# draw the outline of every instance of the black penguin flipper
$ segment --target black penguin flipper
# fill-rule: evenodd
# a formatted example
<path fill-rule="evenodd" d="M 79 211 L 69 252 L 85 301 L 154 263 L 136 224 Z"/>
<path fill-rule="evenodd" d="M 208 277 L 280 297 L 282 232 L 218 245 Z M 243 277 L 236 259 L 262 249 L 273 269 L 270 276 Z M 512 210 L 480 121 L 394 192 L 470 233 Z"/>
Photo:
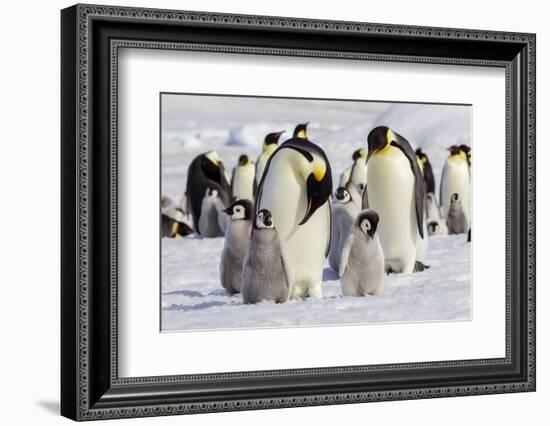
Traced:
<path fill-rule="evenodd" d="M 425 161 L 427 162 L 424 165 L 424 178 L 426 185 L 426 192 L 429 193 L 434 193 L 435 196 L 435 184 L 433 172 L 431 165 L 429 161 Z"/>
<path fill-rule="evenodd" d="M 423 226 L 424 214 L 424 202 L 426 190 L 424 179 L 422 173 L 418 164 L 416 154 L 406 139 L 401 136 L 396 134 L 398 140 L 391 142 L 392 145 L 400 149 L 405 155 L 409 161 L 411 169 L 413 173 L 415 182 L 415 207 L 418 230 L 421 238 L 424 238 Z"/>
<path fill-rule="evenodd" d="M 332 238 L 332 210 L 331 199 L 327 200 L 327 201 L 329 208 L 328 207 L 329 225 L 329 236 L 327 246 L 325 252 L 325 259 L 329 256 Z"/>

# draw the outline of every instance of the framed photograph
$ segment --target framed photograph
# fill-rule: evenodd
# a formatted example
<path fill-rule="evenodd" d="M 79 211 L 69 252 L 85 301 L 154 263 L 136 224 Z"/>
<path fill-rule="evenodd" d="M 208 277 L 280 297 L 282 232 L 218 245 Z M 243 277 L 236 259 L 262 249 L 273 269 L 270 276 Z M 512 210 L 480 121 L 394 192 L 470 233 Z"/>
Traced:
<path fill-rule="evenodd" d="M 535 390 L 535 35 L 502 32 L 115 7 L 77 5 L 61 11 L 62 85 L 62 342 L 61 413 L 74 420 L 133 417 L 486 394 Z"/>

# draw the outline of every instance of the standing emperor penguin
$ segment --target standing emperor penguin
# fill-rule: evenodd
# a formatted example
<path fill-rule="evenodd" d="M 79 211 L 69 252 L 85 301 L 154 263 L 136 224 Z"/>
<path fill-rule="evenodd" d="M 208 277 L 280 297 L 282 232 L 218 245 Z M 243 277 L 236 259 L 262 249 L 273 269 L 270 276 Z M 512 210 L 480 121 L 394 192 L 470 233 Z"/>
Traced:
<path fill-rule="evenodd" d="M 295 128 L 293 134 L 293 138 L 297 138 L 301 139 L 308 140 L 307 125 L 308 127 L 309 122 L 305 122 L 307 123 L 298 124 Z"/>
<path fill-rule="evenodd" d="M 376 232 L 379 220 L 379 216 L 375 211 L 366 209 L 360 212 L 349 231 L 342 249 L 339 273 L 341 280 L 342 292 L 344 296 L 363 296 L 376 294 L 379 290 L 382 283 L 384 272 L 384 255 L 378 234 Z"/>
<path fill-rule="evenodd" d="M 351 170 L 349 182 L 353 183 L 357 187 L 363 191 L 367 184 L 367 163 L 366 163 L 368 152 L 366 148 L 361 148 L 354 152 L 353 157 L 354 162 Z"/>
<path fill-rule="evenodd" d="M 194 229 L 201 234 L 198 224 L 201 212 L 202 201 L 208 188 L 217 190 L 218 195 L 225 206 L 229 205 L 232 199 L 231 186 L 225 169 L 216 151 L 210 151 L 196 157 L 191 163 L 188 169 L 186 190 L 187 200 L 187 207 L 192 216 Z"/>
<path fill-rule="evenodd" d="M 210 238 L 222 236 L 224 235 L 224 229 L 221 225 L 219 219 L 219 211 L 220 201 L 217 189 L 207 188 L 204 195 L 201 205 L 201 211 L 197 229 L 201 236 Z"/>
<path fill-rule="evenodd" d="M 448 229 L 448 234 L 459 234 L 466 233 L 469 229 L 465 214 L 463 210 L 461 201 L 458 194 L 454 193 L 451 197 L 451 201 L 449 209 L 447 216 L 446 222 Z"/>
<path fill-rule="evenodd" d="M 241 288 L 243 263 L 246 251 L 251 237 L 253 204 L 249 199 L 239 199 L 226 208 L 225 213 L 229 216 L 230 221 L 225 233 L 224 245 L 220 262 L 220 277 L 222 286 L 231 294 L 240 292 Z"/>
<path fill-rule="evenodd" d="M 330 164 L 323 150 L 312 142 L 304 139 L 292 138 L 283 143 L 270 158 L 263 175 L 256 199 L 255 212 L 265 209 L 270 211 L 275 222 L 280 238 L 289 258 L 294 279 L 292 283 L 290 297 L 294 298 L 310 296 L 322 297 L 322 274 L 325 259 L 329 254 L 331 226 L 330 196 L 332 192 L 332 176 Z"/>
<path fill-rule="evenodd" d="M 363 197 L 363 207 L 368 207 L 378 212 L 381 220 L 378 230 L 385 258 L 385 267 L 387 272 L 399 272 L 410 273 L 423 270 L 426 266 L 417 257 L 421 257 L 427 238 L 425 231 L 424 210 L 425 186 L 422 173 L 419 167 L 415 153 L 406 139 L 385 126 L 380 126 L 373 129 L 368 136 L 368 168 L 367 179 L 369 183 Z"/>
<path fill-rule="evenodd" d="M 416 156 L 420 162 L 421 168 L 426 186 L 426 194 L 435 194 L 435 183 L 433 171 L 431 164 L 427 155 L 423 152 L 421 148 L 416 149 Z"/>
<path fill-rule="evenodd" d="M 442 176 L 440 188 L 440 201 L 443 217 L 447 217 L 451 202 L 452 195 L 456 193 L 460 198 L 468 226 L 470 222 L 470 171 L 468 163 L 468 158 L 465 152 L 461 150 L 458 146 L 454 145 L 448 148 L 450 154 L 446 161 L 442 172 Z"/>
<path fill-rule="evenodd" d="M 254 198 L 253 194 L 254 188 L 255 170 L 255 166 L 248 156 L 243 154 L 239 157 L 238 164 L 233 170 L 231 182 L 232 188 L 232 194 L 235 199 L 244 199 L 253 200 Z"/>
<path fill-rule="evenodd" d="M 263 143 L 262 152 L 259 156 L 256 163 L 255 177 L 254 190 L 254 194 L 258 193 L 257 192 L 257 188 L 259 185 L 266 165 L 271 155 L 275 152 L 278 147 L 278 142 L 280 137 L 285 131 L 280 131 L 282 132 L 269 133 L 265 138 Z"/>
<path fill-rule="evenodd" d="M 340 187 L 335 191 L 332 209 L 331 232 L 331 243 L 329 255 L 329 265 L 333 270 L 338 271 L 340 263 L 340 255 L 343 244 L 356 217 L 360 210 L 356 203 L 354 202 L 350 193 L 345 187 Z"/>
<path fill-rule="evenodd" d="M 271 214 L 268 210 L 261 209 L 256 216 L 251 239 L 246 252 L 242 272 L 242 284 L 241 291 L 244 304 L 255 303 L 265 300 L 280 303 L 288 300 L 290 284 L 292 280 L 289 260 L 287 256 Z"/>

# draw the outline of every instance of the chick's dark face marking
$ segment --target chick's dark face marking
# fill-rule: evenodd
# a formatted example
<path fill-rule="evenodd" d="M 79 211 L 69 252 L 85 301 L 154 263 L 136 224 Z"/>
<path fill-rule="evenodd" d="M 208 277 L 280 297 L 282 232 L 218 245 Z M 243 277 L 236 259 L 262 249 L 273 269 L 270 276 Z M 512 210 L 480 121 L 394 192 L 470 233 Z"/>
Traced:
<path fill-rule="evenodd" d="M 338 187 L 335 193 L 335 198 L 338 202 L 342 203 L 346 203 L 351 201 L 351 196 L 348 190 L 344 187 Z"/>
<path fill-rule="evenodd" d="M 223 211 L 230 216 L 232 220 L 250 220 L 252 216 L 253 205 L 251 201 L 246 199 L 239 199 L 234 202 Z"/>
<path fill-rule="evenodd" d="M 377 212 L 373 210 L 363 210 L 358 216 L 356 222 L 359 227 L 361 231 L 373 238 L 376 232 L 379 221 L 379 216 Z"/>
<path fill-rule="evenodd" d="M 270 229 L 274 228 L 274 225 L 271 213 L 270 211 L 266 209 L 261 209 L 256 216 L 256 220 L 255 221 L 254 226 L 256 229 L 260 229 L 264 228 Z"/>

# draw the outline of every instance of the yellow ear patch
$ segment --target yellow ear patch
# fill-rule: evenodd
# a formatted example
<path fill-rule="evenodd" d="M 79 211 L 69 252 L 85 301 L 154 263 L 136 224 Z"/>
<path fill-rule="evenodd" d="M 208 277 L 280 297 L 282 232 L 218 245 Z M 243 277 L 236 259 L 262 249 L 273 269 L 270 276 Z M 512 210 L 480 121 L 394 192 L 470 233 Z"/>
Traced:
<path fill-rule="evenodd" d="M 366 158 L 368 153 L 367 149 L 363 148 L 362 147 L 359 151 L 360 158 Z"/>
<path fill-rule="evenodd" d="M 387 134 L 386 137 L 387 141 L 387 145 L 391 144 L 392 141 L 396 141 L 397 139 L 397 138 L 395 134 L 392 130 L 388 128 Z"/>
<path fill-rule="evenodd" d="M 307 134 L 305 130 L 303 129 L 301 130 L 297 133 L 297 136 L 298 138 L 307 139 Z"/>
<path fill-rule="evenodd" d="M 210 152 L 206 154 L 206 156 L 211 162 L 217 166 L 221 163 L 218 153 L 215 151 L 210 151 Z"/>
<path fill-rule="evenodd" d="M 172 226 L 171 233 L 172 237 L 176 237 L 178 235 L 179 229 L 179 222 L 174 222 Z"/>

